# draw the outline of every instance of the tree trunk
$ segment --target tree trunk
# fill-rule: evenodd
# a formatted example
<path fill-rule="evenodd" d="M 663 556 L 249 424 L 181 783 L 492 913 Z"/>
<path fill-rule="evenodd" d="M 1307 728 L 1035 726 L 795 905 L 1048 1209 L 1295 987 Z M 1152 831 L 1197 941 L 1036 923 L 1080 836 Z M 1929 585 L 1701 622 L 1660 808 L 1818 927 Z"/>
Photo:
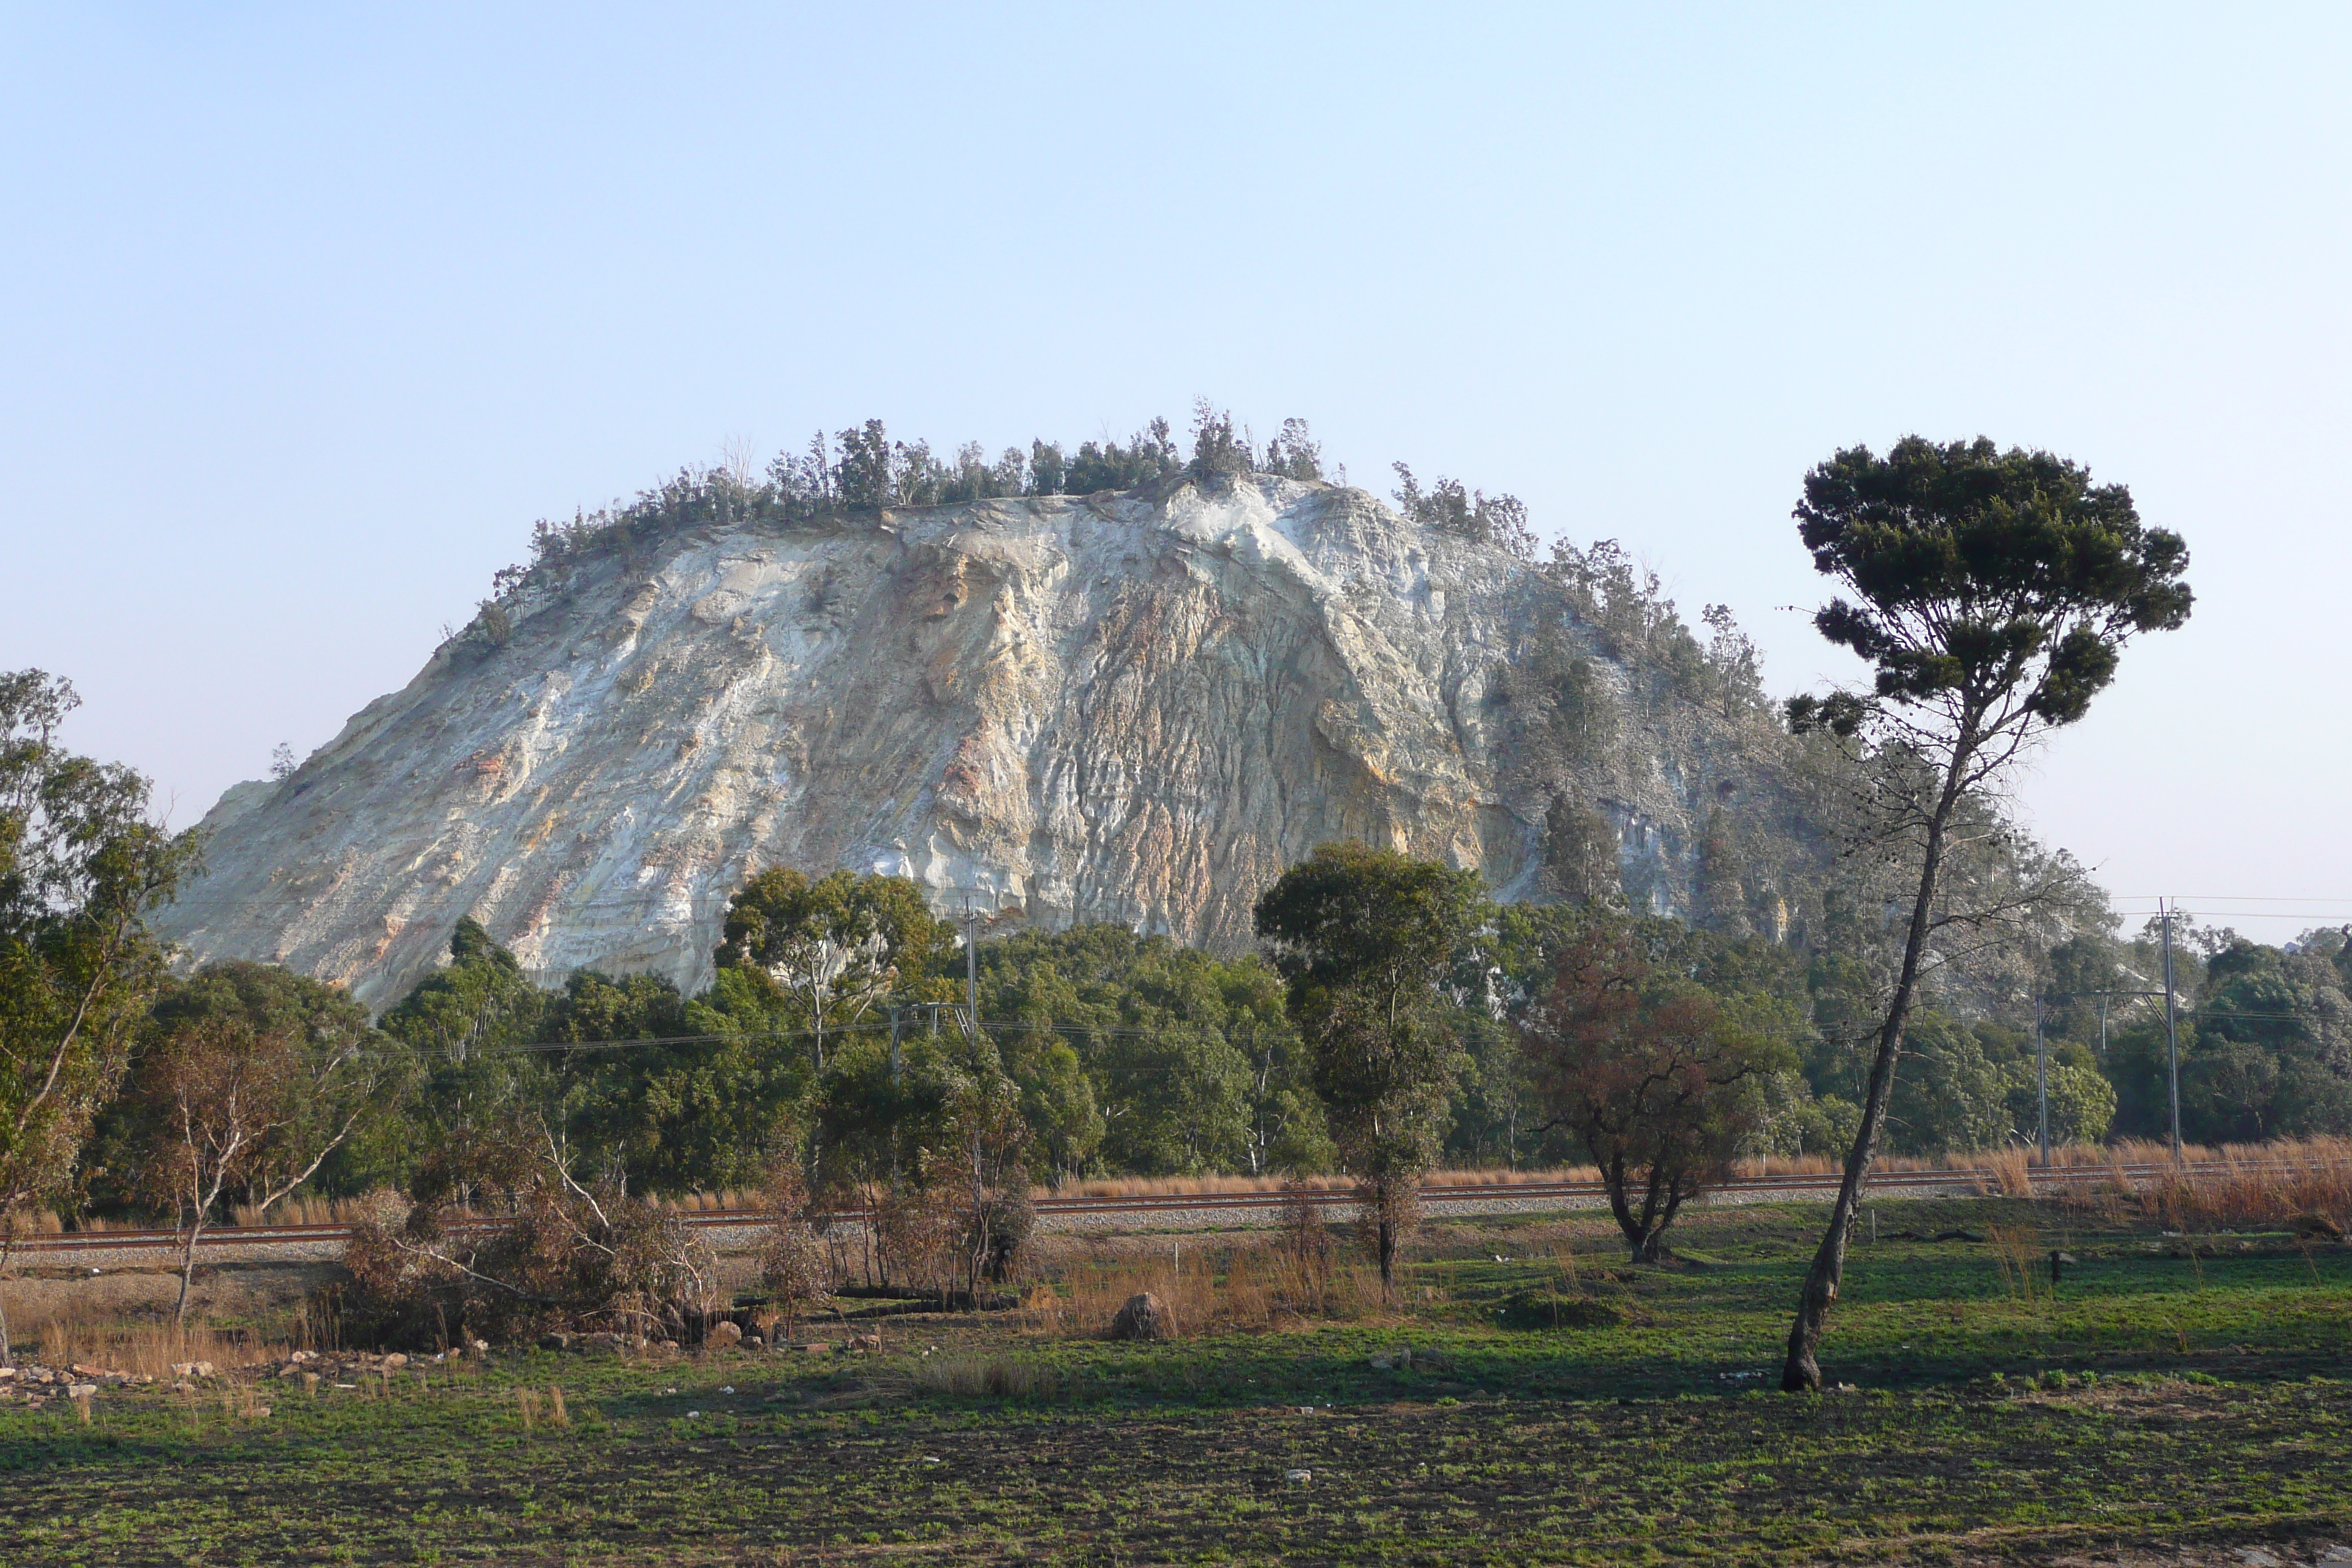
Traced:
<path fill-rule="evenodd" d="M 1975 744 L 1965 731 L 1955 749 L 1929 825 L 1921 872 L 1902 962 L 1868 1079 L 1862 1122 L 1845 1164 L 1831 1221 L 1806 1278 L 1788 1343 L 1781 1386 L 1787 1392 L 1818 1391 L 1822 1382 L 1815 1352 L 1842 1281 L 1847 1243 L 1891 1098 L 1896 1063 L 1926 947 L 1947 829 Z"/>
<path fill-rule="evenodd" d="M 0 1236 L 0 1368 L 13 1365 L 13 1353 L 6 1311 L 5 1286 L 15 1239 L 12 1228 Z M 0 1226 L 5 1226 L 5 1218 L 0 1218 Z"/>
<path fill-rule="evenodd" d="M 184 1322 L 192 1289 L 194 1253 L 204 1225 L 204 1209 L 198 1207 L 184 1244 L 180 1288 L 174 1320 L 176 1328 L 184 1330 Z"/>
<path fill-rule="evenodd" d="M 1397 1247 L 1396 1228 L 1384 1205 L 1376 1224 L 1378 1261 L 1384 1297 L 1393 1296 L 1394 1268 Z"/>

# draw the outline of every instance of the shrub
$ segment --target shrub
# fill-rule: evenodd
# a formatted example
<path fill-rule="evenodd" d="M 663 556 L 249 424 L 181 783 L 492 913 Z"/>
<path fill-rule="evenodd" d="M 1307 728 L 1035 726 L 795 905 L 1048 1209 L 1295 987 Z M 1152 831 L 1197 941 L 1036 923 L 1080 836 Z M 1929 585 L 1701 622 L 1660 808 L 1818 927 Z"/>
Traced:
<path fill-rule="evenodd" d="M 343 1256 L 352 1281 L 333 1303 L 352 1342 L 425 1346 L 473 1338 L 510 1344 L 548 1331 L 602 1330 L 650 1338 L 677 1336 L 710 1311 L 716 1294 L 716 1258 L 675 1215 L 614 1186 L 583 1186 L 564 1167 L 555 1140 L 541 1127 L 519 1124 L 462 1136 L 427 1160 L 413 1187 L 407 1210 L 382 1212 L 359 1223 Z M 486 1199 L 494 1212 L 486 1217 L 476 1211 Z"/>

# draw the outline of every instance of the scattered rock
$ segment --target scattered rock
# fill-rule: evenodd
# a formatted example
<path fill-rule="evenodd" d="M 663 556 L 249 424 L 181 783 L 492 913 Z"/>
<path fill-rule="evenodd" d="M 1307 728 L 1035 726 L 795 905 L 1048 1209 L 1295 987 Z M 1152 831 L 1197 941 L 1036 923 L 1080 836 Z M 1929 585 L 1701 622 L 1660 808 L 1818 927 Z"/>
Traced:
<path fill-rule="evenodd" d="M 185 1394 L 192 1394 L 195 1392 L 194 1385 L 184 1379 L 171 1385 L 170 1392 Z"/>
<path fill-rule="evenodd" d="M 743 1341 L 742 1330 L 732 1321 L 722 1319 L 709 1325 L 706 1331 L 705 1344 L 714 1348 L 727 1348 L 738 1345 Z"/>
<path fill-rule="evenodd" d="M 1307 1485 L 1311 1484 L 1313 1477 L 1312 1469 L 1299 1468 L 1286 1470 L 1284 1478 L 1286 1483 L 1293 1485 Z"/>
<path fill-rule="evenodd" d="M 407 1365 L 410 1358 L 403 1352 L 393 1352 L 383 1356 L 382 1365 L 388 1370 L 397 1369 Z"/>
<path fill-rule="evenodd" d="M 86 1400 L 93 1397 L 99 1389 L 95 1384 L 82 1383 L 70 1385 L 67 1391 L 69 1397 L 76 1400 Z"/>
<path fill-rule="evenodd" d="M 540 1337 L 537 1347 L 542 1351 L 562 1352 L 569 1350 L 572 1342 L 570 1335 L 561 1332 L 551 1332 Z"/>
<path fill-rule="evenodd" d="M 854 1336 L 847 1342 L 847 1349 L 850 1354 L 863 1353 L 880 1354 L 883 1349 L 882 1336 L 877 1332 Z"/>
<path fill-rule="evenodd" d="M 2240 1560 L 2251 1568 L 2284 1568 L 2284 1562 L 2278 1555 L 2260 1547 L 2248 1547 L 2240 1550 Z"/>
<path fill-rule="evenodd" d="M 295 1350 L 289 1353 L 288 1361 L 292 1363 L 303 1363 L 318 1359 L 316 1352 L 306 1350 Z"/>
<path fill-rule="evenodd" d="M 1142 1292 L 1130 1297 L 1115 1315 L 1110 1326 L 1110 1338 L 1116 1341 L 1157 1342 L 1172 1339 L 1175 1335 L 1176 1324 L 1172 1314 L 1154 1293 Z"/>

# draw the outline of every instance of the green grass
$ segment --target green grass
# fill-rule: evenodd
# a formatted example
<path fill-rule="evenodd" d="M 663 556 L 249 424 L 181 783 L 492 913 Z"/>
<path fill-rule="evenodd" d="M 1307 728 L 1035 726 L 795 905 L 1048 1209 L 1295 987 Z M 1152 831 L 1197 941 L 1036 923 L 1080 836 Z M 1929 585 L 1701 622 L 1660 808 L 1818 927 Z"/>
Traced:
<path fill-rule="evenodd" d="M 2272 1238 L 2207 1238 L 2193 1259 L 2149 1232 L 2051 1230 L 2081 1264 L 2053 1297 L 2016 1295 L 1984 1246 L 1889 1242 L 1857 1247 L 1823 1363 L 1858 1391 L 1792 1398 L 1758 1387 L 1771 1371 L 1819 1213 L 1796 1207 L 1701 1214 L 1687 1238 L 1710 1266 L 1644 1271 L 1584 1256 L 1573 1281 L 1551 1261 L 1493 1263 L 1534 1225 L 1438 1230 L 1409 1282 L 1411 1318 L 1139 1346 L 1027 1337 L 1007 1322 L 897 1320 L 880 1362 L 818 1363 L 738 1355 L 637 1365 L 531 1352 L 373 1394 L 266 1384 L 272 1415 L 254 1420 L 152 1392 L 101 1397 L 87 1427 L 69 1406 L 0 1406 L 0 1562 L 16 1563 L 1505 1563 L 2030 1561 L 2109 1549 L 2352 1541 L 2352 1256 Z M 1533 1291 L 1573 1290 L 1615 1307 L 1616 1327 L 1496 1329 L 1494 1307 Z M 923 1347 L 941 1357 L 1010 1360 L 1032 1370 L 1016 1399 L 928 1391 Z M 2042 1219 L 2018 1204 L 1902 1205 L 1937 1226 Z M 524 1432 L 516 1390 L 562 1384 L 573 1425 Z M 1376 1371 L 1368 1358 L 1397 1344 L 1444 1352 L 1446 1371 Z"/>

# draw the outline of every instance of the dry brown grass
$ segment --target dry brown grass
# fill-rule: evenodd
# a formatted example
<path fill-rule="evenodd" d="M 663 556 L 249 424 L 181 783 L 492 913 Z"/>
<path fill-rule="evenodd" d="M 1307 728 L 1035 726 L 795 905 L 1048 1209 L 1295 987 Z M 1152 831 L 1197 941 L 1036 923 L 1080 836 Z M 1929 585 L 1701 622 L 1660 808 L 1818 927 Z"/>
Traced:
<path fill-rule="evenodd" d="M 2052 1293 L 2047 1273 L 2047 1252 L 2039 1231 L 2031 1226 L 2013 1225 L 1989 1226 L 1987 1233 L 2005 1288 L 2013 1297 L 2031 1302 L 2047 1298 Z"/>
<path fill-rule="evenodd" d="M 2352 1139 L 2335 1138 L 2247 1148 L 2229 1147 L 2211 1152 L 2206 1164 L 2182 1172 L 2168 1171 L 2144 1184 L 2142 1205 L 2163 1220 L 2168 1228 L 2187 1231 L 2290 1226 L 2307 1219 L 2323 1219 L 2342 1228 L 2352 1218 Z"/>
<path fill-rule="evenodd" d="M 1070 1388 L 1069 1379 L 1058 1370 L 1005 1355 L 959 1354 L 926 1360 L 919 1364 L 913 1376 L 917 1386 L 928 1392 L 959 1397 L 989 1397 L 1022 1401 L 1044 1401 L 1062 1397 Z"/>
<path fill-rule="evenodd" d="M 169 1380 L 173 1364 L 207 1361 L 224 1372 L 282 1359 L 291 1345 L 266 1342 L 261 1336 L 226 1333 L 204 1327 L 177 1328 L 167 1322 L 85 1315 L 69 1310 L 49 1314 L 18 1344 L 19 1353 L 49 1366 L 86 1365 Z"/>
<path fill-rule="evenodd" d="M 1022 1326 L 1026 1332 L 1074 1337 L 1100 1337 L 1108 1332 L 1113 1317 L 1130 1297 L 1147 1292 L 1156 1296 L 1173 1317 L 1180 1338 L 1235 1331 L 1263 1331 L 1313 1319 L 1358 1320 L 1383 1311 L 1378 1273 L 1369 1265 L 1340 1260 L 1333 1250 L 1300 1250 L 1276 1239 L 1182 1247 L 1154 1257 L 1082 1260 L 1066 1268 L 1059 1284 L 1037 1286 L 1024 1297 Z"/>
<path fill-rule="evenodd" d="M 248 1205 L 235 1205 L 232 1223 L 239 1227 L 264 1225 L 301 1226 L 354 1224 L 380 1213 L 387 1204 L 404 1208 L 406 1201 L 396 1193 L 383 1190 L 359 1196 L 331 1198 L 320 1196 L 298 1196 L 282 1201 L 264 1215 Z"/>

